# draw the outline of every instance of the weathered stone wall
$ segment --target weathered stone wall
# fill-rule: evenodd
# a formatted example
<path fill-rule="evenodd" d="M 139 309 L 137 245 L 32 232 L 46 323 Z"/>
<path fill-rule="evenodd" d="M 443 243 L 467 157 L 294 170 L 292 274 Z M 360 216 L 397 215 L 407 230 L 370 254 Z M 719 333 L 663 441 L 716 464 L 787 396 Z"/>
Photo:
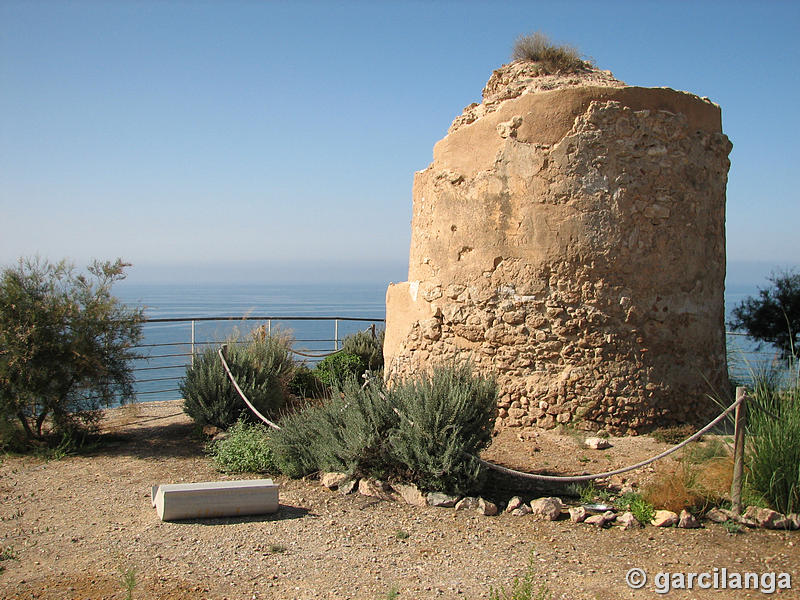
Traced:
<path fill-rule="evenodd" d="M 704 421 L 715 409 L 706 394 L 727 387 L 723 302 L 725 267 L 725 190 L 731 144 L 721 132 L 720 107 L 693 95 L 672 90 L 628 87 L 620 83 L 614 87 L 583 86 L 525 93 L 492 105 L 490 110 L 465 109 L 479 117 L 455 122 L 448 136 L 435 145 L 433 164 L 415 175 L 409 281 L 391 286 L 387 293 L 386 374 L 406 374 L 457 358 L 468 358 L 482 371 L 493 373 L 501 384 L 500 424 L 549 426 L 572 422 L 591 429 L 636 433 L 656 425 Z"/>

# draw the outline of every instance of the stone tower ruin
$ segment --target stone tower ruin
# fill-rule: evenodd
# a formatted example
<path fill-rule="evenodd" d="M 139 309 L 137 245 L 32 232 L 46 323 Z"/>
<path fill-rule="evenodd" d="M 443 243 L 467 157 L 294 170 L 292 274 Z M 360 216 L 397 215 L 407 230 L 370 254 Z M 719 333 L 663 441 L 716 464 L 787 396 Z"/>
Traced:
<path fill-rule="evenodd" d="M 596 69 L 569 75 L 539 75 L 536 63 L 516 61 L 495 71 L 483 92 L 483 103 L 468 106 L 434 148 L 432 164 L 414 176 L 412 233 L 408 281 L 390 286 L 387 292 L 387 325 L 384 351 L 387 375 L 407 375 L 434 365 L 468 358 L 479 371 L 494 374 L 501 388 L 498 424 L 549 427 L 570 423 L 585 429 L 634 434 L 657 426 L 703 421 L 716 409 L 708 394 L 728 391 L 724 321 L 725 233 L 725 194 L 731 144 L 722 132 L 720 107 L 709 100 L 671 89 L 631 87 Z"/>

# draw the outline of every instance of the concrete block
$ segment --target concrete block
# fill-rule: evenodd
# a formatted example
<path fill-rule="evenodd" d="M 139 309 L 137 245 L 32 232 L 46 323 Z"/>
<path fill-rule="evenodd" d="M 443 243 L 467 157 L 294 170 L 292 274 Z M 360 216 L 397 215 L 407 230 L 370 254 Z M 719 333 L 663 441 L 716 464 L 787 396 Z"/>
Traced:
<path fill-rule="evenodd" d="M 275 513 L 278 509 L 278 485 L 269 479 L 210 482 L 152 485 L 152 503 L 161 519 L 165 521 L 180 519 L 226 517 Z"/>

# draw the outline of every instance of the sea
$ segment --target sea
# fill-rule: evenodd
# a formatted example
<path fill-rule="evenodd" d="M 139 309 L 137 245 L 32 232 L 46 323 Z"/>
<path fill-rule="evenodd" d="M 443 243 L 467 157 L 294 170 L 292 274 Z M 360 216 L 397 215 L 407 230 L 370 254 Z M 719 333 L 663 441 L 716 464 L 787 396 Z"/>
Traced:
<path fill-rule="evenodd" d="M 113 292 L 126 305 L 143 308 L 147 321 L 143 328 L 143 339 L 137 351 L 142 357 L 134 362 L 137 401 L 171 400 L 180 398 L 179 384 L 194 355 L 222 343 L 245 339 L 254 328 L 263 326 L 272 332 L 292 336 L 293 348 L 301 352 L 295 358 L 312 366 L 324 355 L 339 348 L 344 337 L 358 331 L 384 328 L 385 296 L 388 282 L 360 283 L 265 283 L 257 284 L 169 283 L 147 284 L 121 282 Z M 737 381 L 747 383 L 752 372 L 775 360 L 775 348 L 760 346 L 750 338 L 730 334 L 728 338 L 730 370 Z M 734 307 L 747 297 L 757 294 L 756 285 L 733 285 L 726 290 L 725 304 L 728 317 Z"/>

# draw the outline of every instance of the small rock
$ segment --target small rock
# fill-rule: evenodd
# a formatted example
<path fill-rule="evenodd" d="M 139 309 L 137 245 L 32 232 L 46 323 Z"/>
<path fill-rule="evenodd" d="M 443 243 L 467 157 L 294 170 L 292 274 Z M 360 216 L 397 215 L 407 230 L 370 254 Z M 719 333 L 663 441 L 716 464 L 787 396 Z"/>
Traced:
<path fill-rule="evenodd" d="M 478 505 L 478 497 L 465 497 L 458 501 L 455 505 L 455 511 L 464 510 L 473 510 L 477 509 Z"/>
<path fill-rule="evenodd" d="M 331 490 L 338 488 L 341 484 L 350 479 L 351 479 L 349 475 L 345 473 L 331 472 L 325 472 L 320 474 L 320 484 Z"/>
<path fill-rule="evenodd" d="M 415 484 L 398 484 L 393 486 L 396 492 L 397 491 L 407 504 L 421 507 L 427 505 L 427 501 L 425 496 Z"/>
<path fill-rule="evenodd" d="M 357 486 L 360 480 L 356 479 L 349 479 L 338 486 L 338 492 L 343 495 L 347 495 L 351 493 Z"/>
<path fill-rule="evenodd" d="M 605 526 L 606 520 L 604 514 L 597 514 L 587 517 L 584 521 L 584 523 L 597 526 L 601 528 Z"/>
<path fill-rule="evenodd" d="M 545 497 L 533 501 L 530 505 L 533 516 L 538 517 L 542 517 L 554 521 L 558 519 L 564 507 L 564 506 L 560 499 L 556 497 Z"/>
<path fill-rule="evenodd" d="M 723 523 L 729 520 L 735 519 L 732 512 L 726 509 L 718 508 L 713 508 L 706 513 L 706 518 L 715 523 Z"/>
<path fill-rule="evenodd" d="M 772 529 L 779 530 L 789 530 L 793 529 L 793 523 L 791 519 L 785 516 L 784 518 L 776 520 L 773 523 Z"/>
<path fill-rule="evenodd" d="M 677 525 L 680 528 L 691 529 L 700 528 L 700 524 L 698 520 L 689 512 L 684 508 L 679 515 L 679 521 Z"/>
<path fill-rule="evenodd" d="M 389 484 L 380 480 L 368 478 L 359 480 L 358 490 L 362 495 L 379 498 L 380 500 L 393 501 L 397 499 L 397 495 L 393 491 Z"/>
<path fill-rule="evenodd" d="M 748 506 L 743 515 L 743 518 L 753 521 L 758 527 L 771 529 L 775 529 L 775 523 L 786 518 L 785 516 L 773 510 L 765 508 L 761 508 L 753 506 Z"/>
<path fill-rule="evenodd" d="M 626 512 L 617 518 L 617 523 L 619 523 L 621 529 L 626 530 L 641 527 L 641 524 L 631 512 Z"/>
<path fill-rule="evenodd" d="M 671 511 L 665 510 L 657 510 L 653 519 L 650 523 L 657 527 L 669 527 L 679 523 L 679 518 L 677 514 Z"/>
<path fill-rule="evenodd" d="M 607 439 L 602 438 L 598 437 L 591 437 L 585 439 L 584 443 L 587 447 L 592 449 L 599 450 L 610 448 L 611 446 Z"/>
<path fill-rule="evenodd" d="M 517 508 L 513 509 L 510 514 L 514 516 L 524 516 L 532 513 L 530 508 L 527 504 L 523 504 Z"/>
<path fill-rule="evenodd" d="M 478 503 L 476 509 L 479 514 L 486 516 L 493 516 L 498 514 L 498 509 L 497 505 L 489 501 L 482 498 L 478 498 Z"/>
<path fill-rule="evenodd" d="M 510 499 L 507 508 L 506 506 L 505 512 L 510 513 L 516 509 L 520 508 L 524 504 L 520 497 L 515 496 Z"/>
<path fill-rule="evenodd" d="M 576 507 L 569 507 L 570 520 L 575 523 L 581 523 L 587 519 L 588 513 L 584 507 L 580 506 Z"/>
<path fill-rule="evenodd" d="M 800 530 L 800 513 L 790 513 L 787 517 L 790 521 L 790 528 L 794 530 Z"/>
<path fill-rule="evenodd" d="M 431 492 L 427 494 L 426 500 L 429 506 L 445 507 L 450 508 L 455 506 L 459 499 L 459 497 L 450 495 L 440 492 Z"/>

